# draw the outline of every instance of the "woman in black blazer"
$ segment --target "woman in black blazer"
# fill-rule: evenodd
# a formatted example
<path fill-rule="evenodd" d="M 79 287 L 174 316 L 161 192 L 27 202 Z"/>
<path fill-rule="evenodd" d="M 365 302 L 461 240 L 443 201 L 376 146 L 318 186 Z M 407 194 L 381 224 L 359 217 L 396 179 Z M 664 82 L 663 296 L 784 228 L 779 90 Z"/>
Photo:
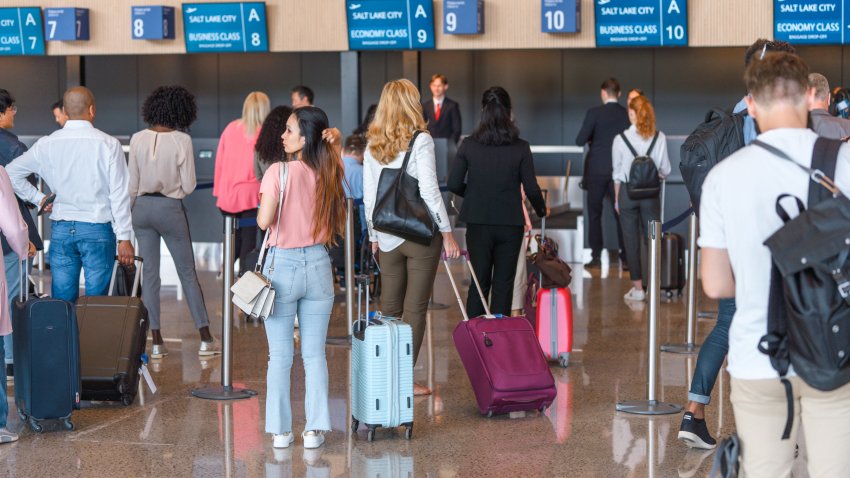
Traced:
<path fill-rule="evenodd" d="M 492 87 L 484 92 L 482 103 L 482 120 L 473 133 L 461 143 L 448 182 L 448 190 L 464 198 L 459 219 L 467 224 L 466 240 L 471 262 L 486 297 L 491 294 L 490 305 L 492 314 L 510 315 L 515 272 L 525 224 L 520 186 L 522 185 L 538 216 L 543 217 L 547 212 L 545 202 L 537 182 L 529 143 L 519 138 L 519 131 L 513 121 L 510 96 L 502 87 Z M 475 290 L 471 288 L 467 301 L 467 311 L 471 317 L 483 315 L 485 311 Z"/>

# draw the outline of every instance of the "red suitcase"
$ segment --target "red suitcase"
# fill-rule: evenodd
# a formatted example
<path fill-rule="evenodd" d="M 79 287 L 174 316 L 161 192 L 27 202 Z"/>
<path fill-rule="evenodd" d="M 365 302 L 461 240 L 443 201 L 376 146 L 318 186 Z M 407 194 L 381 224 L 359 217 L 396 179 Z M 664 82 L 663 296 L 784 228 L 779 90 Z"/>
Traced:
<path fill-rule="evenodd" d="M 536 334 L 541 348 L 546 358 L 551 361 L 558 361 L 561 367 L 568 367 L 573 341 L 573 314 L 570 288 L 559 288 L 551 289 L 541 288 L 537 291 L 536 316 Z"/>
<path fill-rule="evenodd" d="M 490 315 L 488 306 L 468 257 L 468 253 L 463 253 L 487 313 L 485 317 L 469 319 L 458 289 L 444 255 L 443 259 L 451 284 L 464 317 L 453 333 L 454 343 L 470 379 L 477 401 L 480 412 L 489 416 L 517 411 L 539 410 L 543 411 L 552 404 L 556 395 L 554 379 L 531 326 L 525 317 L 496 318 Z"/>

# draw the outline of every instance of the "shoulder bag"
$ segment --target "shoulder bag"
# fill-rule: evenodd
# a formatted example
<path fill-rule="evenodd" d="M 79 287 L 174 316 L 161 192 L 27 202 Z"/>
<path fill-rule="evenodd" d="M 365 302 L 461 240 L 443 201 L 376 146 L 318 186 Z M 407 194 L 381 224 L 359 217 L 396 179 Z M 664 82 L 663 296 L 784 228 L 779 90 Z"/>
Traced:
<path fill-rule="evenodd" d="M 276 294 L 270 278 L 262 275 L 262 266 L 268 248 L 267 244 L 269 237 L 270 227 L 266 231 L 255 268 L 243 274 L 231 288 L 233 304 L 249 316 L 265 320 L 272 314 Z M 288 174 L 288 166 L 287 162 L 282 162 L 279 170 L 280 184 L 280 194 L 277 211 L 276 234 L 276 243 L 281 225 L 281 217 L 282 205 Z M 269 276 L 274 272 L 274 250 L 271 256 L 271 264 L 269 270 Z"/>
<path fill-rule="evenodd" d="M 377 201 L 373 212 L 372 223 L 375 230 L 397 236 L 424 245 L 429 245 L 437 233 L 437 229 L 430 212 L 419 191 L 419 181 L 406 172 L 415 140 L 422 131 L 416 131 L 411 139 L 400 169 L 385 168 L 381 171 L 376 194 Z"/>

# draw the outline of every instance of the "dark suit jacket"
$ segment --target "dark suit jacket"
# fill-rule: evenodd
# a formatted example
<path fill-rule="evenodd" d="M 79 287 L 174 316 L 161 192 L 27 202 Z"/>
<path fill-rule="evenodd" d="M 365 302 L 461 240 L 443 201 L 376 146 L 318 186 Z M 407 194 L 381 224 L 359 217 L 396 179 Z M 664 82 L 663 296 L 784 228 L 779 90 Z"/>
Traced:
<path fill-rule="evenodd" d="M 458 103 L 445 96 L 443 102 L 439 121 L 435 120 L 434 115 L 434 103 L 433 99 L 427 101 L 423 103 L 423 113 L 428 125 L 428 130 L 433 138 L 452 138 L 456 144 L 459 141 L 462 129 L 461 116 Z"/>
<path fill-rule="evenodd" d="M 18 140 L 17 136 L 6 130 L 0 127 L 0 166 L 6 167 L 13 160 L 28 150 L 26 146 Z M 37 228 L 30 212 L 22 200 L 16 197 L 20 211 L 28 227 L 29 240 L 35 245 L 38 250 L 43 250 L 43 244 L 38 234 Z M 0 241 L 4 255 L 12 252 L 4 236 L 0 235 Z"/>
<path fill-rule="evenodd" d="M 587 181 L 597 178 L 610 180 L 612 175 L 612 144 L 615 137 L 630 127 L 627 109 L 618 103 L 607 103 L 590 109 L 586 114 L 582 127 L 576 139 L 576 144 L 581 147 L 590 142 L 590 149 L 585 161 L 584 171 L 583 175 Z"/>
<path fill-rule="evenodd" d="M 511 225 L 520 226 L 525 223 L 520 186 L 522 185 L 538 216 L 543 217 L 546 213 L 546 205 L 537 181 L 530 147 L 527 141 L 520 139 L 512 144 L 503 146 L 490 146 L 479 143 L 471 138 L 466 138 L 459 147 L 454 164 L 448 179 L 448 190 L 464 198 L 459 219 L 467 223 L 491 225 Z"/>

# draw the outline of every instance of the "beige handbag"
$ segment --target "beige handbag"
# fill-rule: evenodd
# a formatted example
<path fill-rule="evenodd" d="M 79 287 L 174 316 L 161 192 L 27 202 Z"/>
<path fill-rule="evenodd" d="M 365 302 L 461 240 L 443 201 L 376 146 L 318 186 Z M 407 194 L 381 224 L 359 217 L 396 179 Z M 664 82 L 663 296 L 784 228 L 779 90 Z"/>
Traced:
<path fill-rule="evenodd" d="M 244 273 L 231 288 L 233 304 L 249 316 L 265 320 L 270 316 L 273 311 L 276 293 L 270 279 L 262 275 L 262 265 L 268 249 L 267 245 L 270 227 L 265 234 L 256 266 L 254 270 Z M 282 162 L 279 170 L 280 174 L 280 197 L 278 202 L 277 217 L 276 242 L 279 235 L 282 205 L 288 173 L 288 166 L 286 162 Z M 274 250 L 271 256 L 271 264 L 269 268 L 269 275 L 274 272 Z"/>

